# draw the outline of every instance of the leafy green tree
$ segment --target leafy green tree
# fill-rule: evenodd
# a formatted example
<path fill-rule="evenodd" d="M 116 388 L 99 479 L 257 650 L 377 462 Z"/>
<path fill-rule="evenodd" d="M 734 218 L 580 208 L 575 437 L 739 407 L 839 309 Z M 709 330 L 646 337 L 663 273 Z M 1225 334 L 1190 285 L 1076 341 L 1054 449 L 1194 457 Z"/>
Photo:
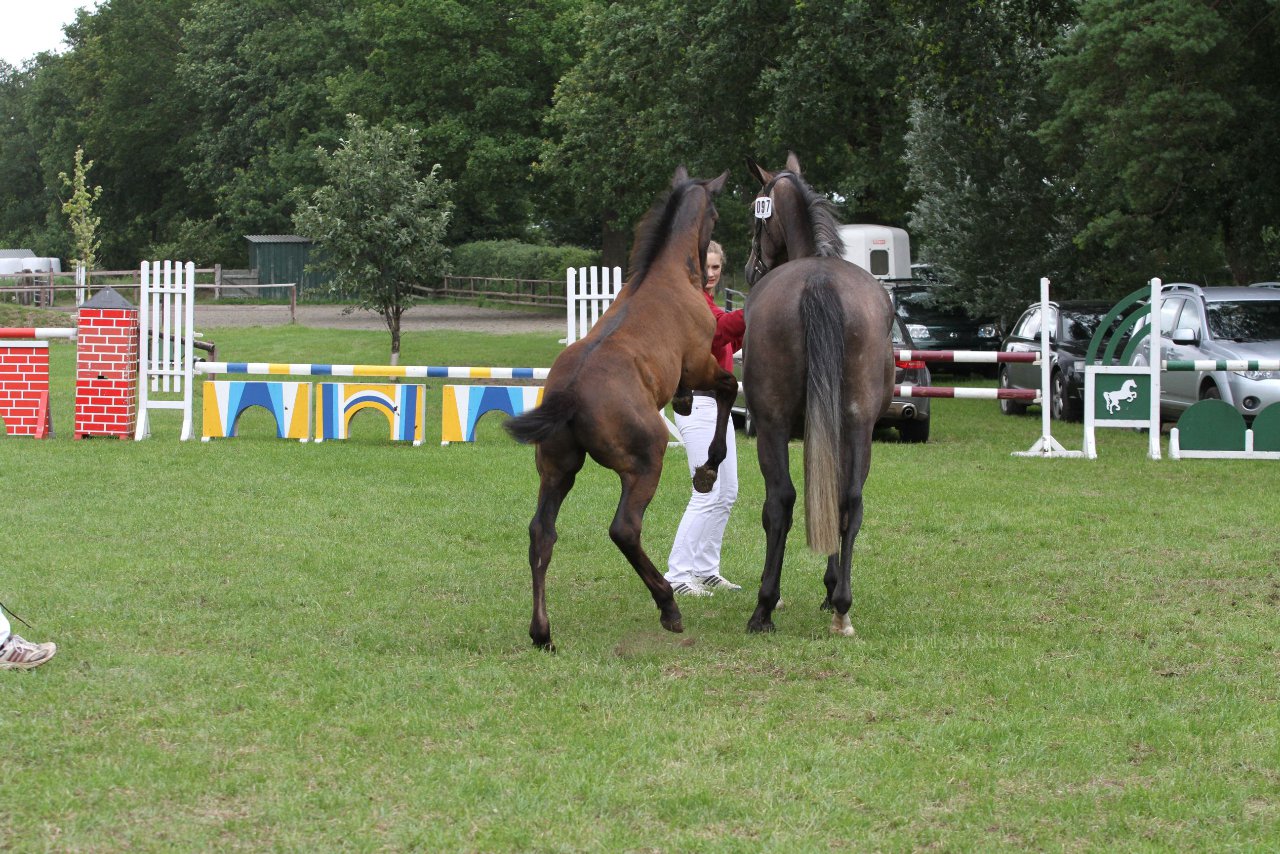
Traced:
<path fill-rule="evenodd" d="M 544 136 L 543 124 L 556 83 L 569 63 L 576 41 L 571 14 L 583 0 L 365 0 L 350 25 L 370 41 L 364 62 L 350 66 L 330 83 L 335 107 L 367 116 L 371 122 L 395 121 L 421 129 L 422 143 L 455 181 L 456 213 L 450 236 L 456 241 L 525 236 L 531 223 L 539 219 L 538 200 L 547 190 L 530 175 Z"/>
<path fill-rule="evenodd" d="M 592 229 L 600 233 L 607 263 L 624 263 L 628 233 L 676 164 L 686 164 L 694 174 L 710 174 L 741 164 L 745 154 L 780 163 L 790 148 L 800 155 L 811 183 L 843 204 L 842 216 L 903 223 L 908 205 L 901 140 L 907 126 L 900 68 L 906 53 L 894 3 L 889 0 L 843 0 L 837 3 L 795 3 L 778 0 L 645 0 L 628 4 L 589 3 L 581 16 L 582 57 L 560 81 L 549 123 L 554 133 L 539 167 L 556 180 L 562 220 L 573 223 L 575 241 L 592 243 Z M 744 200 L 757 189 L 743 170 L 734 169 L 735 180 L 719 205 L 723 215 L 716 234 L 733 257 L 745 257 L 748 229 Z"/>
<path fill-rule="evenodd" d="M 61 255 L 62 245 L 54 243 L 42 226 L 52 202 L 53 193 L 45 181 L 41 166 L 40 145 L 31 120 L 32 82 L 39 70 L 40 59 L 20 70 L 0 60 L 0 245 L 29 247 L 43 255 Z"/>
<path fill-rule="evenodd" d="M 748 154 L 757 116 L 765 112 L 757 82 L 762 69 L 776 53 L 789 3 L 773 0 L 749 3 L 738 0 L 647 0 L 624 4 L 589 2 L 580 17 L 582 57 L 560 80 L 548 123 L 553 133 L 538 167 L 555 185 L 556 219 L 570 231 L 565 236 L 585 245 L 601 245 L 606 265 L 625 264 L 631 229 L 667 181 L 674 165 L 685 164 L 692 174 L 714 174 L 740 162 Z M 736 224 L 739 239 L 728 241 L 732 253 L 744 258 L 745 217 L 722 216 L 717 239 Z M 732 190 L 719 201 L 722 212 L 733 209 Z M 739 169 L 740 189 L 748 177 Z"/>
<path fill-rule="evenodd" d="M 922 260 L 930 262 L 950 288 L 942 292 L 972 312 L 1012 321 L 1027 302 L 1037 297 L 1039 278 L 1049 276 L 1059 297 L 1078 293 L 1077 254 L 1062 221 L 1068 194 L 1054 175 L 1036 131 L 1052 110 L 1045 98 L 1045 61 L 1062 28 L 1074 20 L 1074 3 L 1017 2 L 975 2 L 959 6 L 935 2 L 910 4 L 913 38 L 911 128 L 906 137 L 909 185 L 916 197 L 909 222 Z"/>
<path fill-rule="evenodd" d="M 1081 18 L 1049 65 L 1049 88 L 1061 103 L 1042 135 L 1073 194 L 1075 241 L 1085 255 L 1091 275 L 1107 287 L 1121 291 L 1152 275 L 1213 284 L 1227 278 L 1242 283 L 1276 270 L 1276 256 L 1266 248 L 1266 228 L 1280 223 L 1280 172 L 1272 143 L 1280 126 L 1280 22 L 1275 3 L 1263 0 L 1217 3 L 1183 0 L 1088 0 L 1081 4 Z"/>
<path fill-rule="evenodd" d="M 391 365 L 399 362 L 401 316 L 415 302 L 415 289 L 436 282 L 447 270 L 447 252 L 444 239 L 453 206 L 448 197 L 452 182 L 438 178 L 438 163 L 424 176 L 420 175 L 420 132 L 398 124 L 389 129 L 371 126 L 354 114 L 348 118 L 347 134 L 333 154 L 319 148 L 317 155 L 325 181 L 298 210 L 293 219 L 298 232 L 314 240 L 318 248 L 312 268 L 330 273 L 336 291 L 355 294 L 359 302 L 351 307 L 380 312 L 391 333 Z"/>
<path fill-rule="evenodd" d="M 24 183 L 4 181 L 0 196 L 8 186 L 23 196 L 22 203 L 12 207 L 0 203 L 0 210 L 7 208 L 26 237 L 14 242 L 35 249 L 39 254 L 67 258 L 74 250 L 61 208 L 59 174 L 73 168 L 75 147 L 84 141 L 79 136 L 81 125 L 72 77 L 72 62 L 69 54 L 41 53 L 26 65 L 17 80 L 19 88 L 15 95 L 15 112 L 5 114 L 14 124 L 12 135 L 6 134 L 6 142 L 13 141 L 24 152 L 12 166 L 27 173 Z"/>
<path fill-rule="evenodd" d="M 68 218 L 72 233 L 75 253 L 74 262 L 90 272 L 97 267 L 97 254 L 100 244 L 97 234 L 102 219 L 94 214 L 93 208 L 101 196 L 102 190 L 100 186 L 89 188 L 88 175 L 93 166 L 93 160 L 85 164 L 83 147 L 77 147 L 75 155 L 75 165 L 73 176 L 69 177 L 63 172 L 59 176 L 64 186 L 71 191 L 71 196 L 62 204 L 62 211 Z"/>
<path fill-rule="evenodd" d="M 843 221 L 904 225 L 911 202 L 903 143 L 908 124 L 908 96 L 904 66 L 915 51 L 902 3 L 892 0 L 846 0 L 840 3 L 792 3 L 774 58 L 759 69 L 759 104 L 752 142 L 779 164 L 786 150 L 798 152 L 811 185 L 836 197 Z"/>
<path fill-rule="evenodd" d="M 355 6 L 343 0 L 197 0 L 183 23 L 183 48 L 176 61 L 176 77 L 196 112 L 194 141 L 181 173 L 200 205 L 192 207 L 177 227 L 181 240 L 208 247 L 214 256 L 223 260 L 244 258 L 243 234 L 288 232 L 294 207 L 293 188 L 315 189 L 323 179 L 314 151 L 318 145 L 333 148 L 343 127 L 345 112 L 331 104 L 331 81 L 360 63 L 368 47 L 353 19 Z"/>
<path fill-rule="evenodd" d="M 104 189 L 98 212 L 104 224 L 101 234 L 103 262 L 109 267 L 131 267 L 192 208 L 203 203 L 190 192 L 181 174 L 194 138 L 193 106 L 175 78 L 175 68 L 182 41 L 182 23 L 194 0 L 106 0 L 95 11 L 81 10 L 66 32 L 71 49 L 56 62 L 57 88 L 46 85 L 41 92 L 52 101 L 41 105 L 42 110 L 55 108 L 60 97 L 69 102 L 63 112 L 50 112 L 51 129 L 42 155 L 49 180 L 71 166 L 77 144 L 95 152 L 96 177 Z"/>

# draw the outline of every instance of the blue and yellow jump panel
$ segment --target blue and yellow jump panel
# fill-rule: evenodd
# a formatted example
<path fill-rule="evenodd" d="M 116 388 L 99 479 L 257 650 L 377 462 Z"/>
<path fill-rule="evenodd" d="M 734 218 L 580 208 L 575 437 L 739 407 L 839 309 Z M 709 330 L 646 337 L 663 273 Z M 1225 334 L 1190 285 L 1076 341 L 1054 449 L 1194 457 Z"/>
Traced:
<path fill-rule="evenodd" d="M 304 382 L 254 381 L 205 381 L 203 385 L 203 418 L 202 441 L 208 441 L 212 438 L 227 438 L 236 436 L 236 424 L 241 414 L 248 408 L 259 406 L 267 410 L 276 421 L 277 437 L 308 441 L 311 412 L 311 384 Z"/>
<path fill-rule="evenodd" d="M 330 439 L 342 440 L 347 438 L 350 421 L 358 412 L 369 409 L 380 412 L 387 417 L 390 427 L 390 439 L 394 441 L 411 441 L 416 446 L 422 444 L 425 419 L 425 386 L 415 385 L 348 383 L 320 383 L 315 422 L 315 441 L 320 442 Z"/>
<path fill-rule="evenodd" d="M 443 385 L 441 445 L 446 445 L 452 442 L 474 442 L 476 424 L 482 415 L 492 411 L 500 411 L 512 416 L 521 414 L 538 406 L 541 401 L 543 388 L 539 386 L 493 386 Z"/>
<path fill-rule="evenodd" d="M 300 376 L 420 378 L 453 379 L 546 379 L 550 368 L 513 367 L 407 366 L 394 366 L 351 364 L 347 365 L 302 363 L 197 362 L 195 368 L 198 373 L 213 374 L 287 375 Z"/>

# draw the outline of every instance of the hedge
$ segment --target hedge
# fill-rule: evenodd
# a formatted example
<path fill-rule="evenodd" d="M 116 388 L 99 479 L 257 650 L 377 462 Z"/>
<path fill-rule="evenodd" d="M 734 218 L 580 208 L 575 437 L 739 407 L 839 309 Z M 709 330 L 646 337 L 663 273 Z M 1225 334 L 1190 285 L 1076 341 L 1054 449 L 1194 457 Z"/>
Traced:
<path fill-rule="evenodd" d="M 566 268 L 598 265 L 600 252 L 579 247 L 535 245 L 512 240 L 488 240 L 462 244 L 451 249 L 452 275 L 520 279 L 536 279 L 564 281 Z"/>

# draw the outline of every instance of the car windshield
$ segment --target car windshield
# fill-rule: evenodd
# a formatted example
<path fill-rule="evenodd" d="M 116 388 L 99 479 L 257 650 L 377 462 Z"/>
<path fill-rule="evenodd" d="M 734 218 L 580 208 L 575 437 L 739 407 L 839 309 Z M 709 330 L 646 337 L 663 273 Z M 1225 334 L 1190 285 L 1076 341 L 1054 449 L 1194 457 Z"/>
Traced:
<path fill-rule="evenodd" d="M 1091 340 L 1101 323 L 1107 312 L 1103 311 L 1094 312 L 1084 311 L 1071 311 L 1064 314 L 1063 325 L 1064 337 L 1069 341 L 1085 342 Z"/>
<path fill-rule="evenodd" d="M 1280 300 L 1219 301 L 1207 303 L 1209 329 L 1214 338 L 1244 342 L 1280 340 Z"/>
<path fill-rule="evenodd" d="M 965 319 L 964 310 L 957 307 L 940 305 L 935 295 L 928 289 L 895 289 L 894 296 L 898 315 L 905 320 L 913 320 L 917 322 L 936 322 L 942 320 Z"/>

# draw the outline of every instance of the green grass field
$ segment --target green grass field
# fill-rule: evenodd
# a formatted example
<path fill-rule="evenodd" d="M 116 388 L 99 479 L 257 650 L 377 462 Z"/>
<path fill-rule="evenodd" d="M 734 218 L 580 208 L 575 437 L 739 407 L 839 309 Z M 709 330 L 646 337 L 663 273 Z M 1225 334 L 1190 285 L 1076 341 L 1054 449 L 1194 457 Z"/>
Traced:
<path fill-rule="evenodd" d="M 1271 462 L 1146 461 L 1143 435 L 1103 431 L 1098 461 L 1016 459 L 1039 435 L 1039 418 L 1004 418 L 990 401 L 936 401 L 929 445 L 877 442 L 854 572 L 856 639 L 834 639 L 820 610 L 822 560 L 804 549 L 801 517 L 791 538 L 775 635 L 746 635 L 764 549 L 759 519 L 763 493 L 752 441 L 739 437 L 741 495 L 727 534 L 723 572 L 749 589 L 683 602 L 685 634 L 663 633 L 648 593 L 606 536 L 617 495 L 616 477 L 589 463 L 563 510 L 548 591 L 557 655 L 530 647 L 527 527 L 537 489 L 531 449 L 513 444 L 487 415 L 476 444 L 439 447 L 439 382 L 431 382 L 426 446 L 393 445 L 372 412 L 357 417 L 352 441 L 305 445 L 274 439 L 266 413 L 250 412 L 238 440 L 178 443 L 176 419 L 157 417 L 151 441 L 71 440 L 73 346 L 53 342 L 55 439 L 0 438 L 0 598 L 35 626 L 19 633 L 60 644 L 57 659 L 36 671 L 2 673 L 0 850 L 125 851 L 224 850 L 724 851 L 899 850 L 1272 850 L 1280 843 L 1279 538 L 1272 515 L 1277 470 Z M 385 362 L 386 334 L 292 329 L 207 329 L 224 360 Z M 548 365 L 560 347 L 549 337 L 439 333 L 406 334 L 404 364 Z M 647 551 L 663 566 L 689 489 L 681 450 L 673 449 L 645 527 Z M 1075 424 L 1054 433 L 1068 448 L 1081 446 Z"/>

